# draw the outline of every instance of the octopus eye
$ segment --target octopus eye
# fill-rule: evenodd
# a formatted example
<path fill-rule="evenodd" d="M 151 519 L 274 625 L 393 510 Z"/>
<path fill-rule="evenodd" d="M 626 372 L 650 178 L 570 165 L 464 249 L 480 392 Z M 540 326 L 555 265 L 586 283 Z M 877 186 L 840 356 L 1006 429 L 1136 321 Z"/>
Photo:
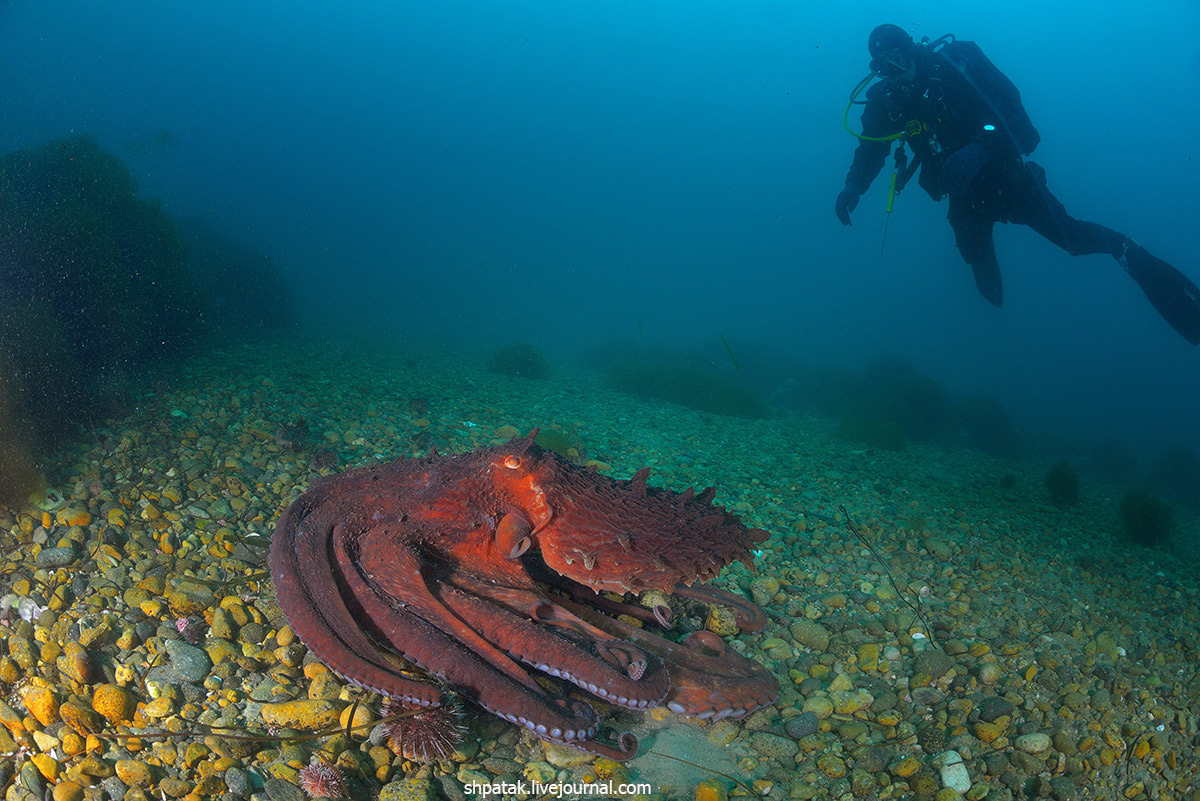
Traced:
<path fill-rule="evenodd" d="M 503 463 L 505 467 L 512 469 L 518 469 L 521 465 L 521 460 L 519 456 L 511 455 L 506 457 Z"/>

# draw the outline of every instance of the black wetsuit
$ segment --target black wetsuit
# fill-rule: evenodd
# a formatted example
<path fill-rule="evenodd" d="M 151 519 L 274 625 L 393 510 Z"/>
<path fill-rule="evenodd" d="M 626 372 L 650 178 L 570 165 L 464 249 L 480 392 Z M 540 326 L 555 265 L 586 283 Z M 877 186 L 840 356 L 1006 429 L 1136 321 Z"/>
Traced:
<path fill-rule="evenodd" d="M 979 293 L 998 307 L 1004 298 L 992 233 L 995 222 L 1025 224 L 1072 255 L 1106 253 L 1121 258 L 1126 237 L 1107 227 L 1073 218 L 1046 188 L 1044 169 L 1021 158 L 1037 145 L 1037 135 L 1020 105 L 1018 89 L 994 67 L 974 42 L 954 41 L 938 46 L 914 46 L 915 77 L 909 82 L 894 77 L 869 87 L 862 119 L 863 137 L 885 137 L 907 129 L 913 131 L 905 140 L 920 163 L 920 185 L 937 201 L 949 195 L 948 219 L 954 231 L 959 252 L 973 268 Z M 894 142 L 859 141 L 844 189 L 856 198 L 864 193 L 883 166 Z M 972 73 L 973 65 L 981 68 L 977 74 L 989 75 L 991 85 L 983 89 Z"/>

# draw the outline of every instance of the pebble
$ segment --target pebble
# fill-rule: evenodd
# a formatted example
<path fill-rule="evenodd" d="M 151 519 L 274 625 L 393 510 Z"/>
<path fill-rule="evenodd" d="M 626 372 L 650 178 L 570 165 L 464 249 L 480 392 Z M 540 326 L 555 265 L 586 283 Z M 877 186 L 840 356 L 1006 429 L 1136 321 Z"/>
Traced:
<path fill-rule="evenodd" d="M 248 797 L 251 791 L 251 784 L 247 773 L 239 768 L 233 767 L 225 770 L 224 779 L 228 791 L 233 795 L 239 797 Z"/>
<path fill-rule="evenodd" d="M 114 775 L 100 780 L 100 786 L 107 795 L 107 796 L 115 801 L 123 801 L 128 791 L 128 786 L 116 776 Z"/>
<path fill-rule="evenodd" d="M 1050 748 L 1052 744 L 1051 737 L 1047 734 L 1039 732 L 1025 734 L 1017 737 L 1014 742 L 1015 746 L 1022 751 L 1029 754 L 1036 754 L 1044 752 Z"/>
<path fill-rule="evenodd" d="M 437 794 L 429 777 L 419 776 L 395 780 L 384 786 L 379 795 L 377 801 L 437 801 Z M 271 801 L 276 801 L 273 797 Z"/>
<path fill-rule="evenodd" d="M 182 680 L 193 683 L 201 683 L 207 676 L 212 667 L 212 660 L 204 650 L 179 640 L 165 640 L 164 645 L 169 656 L 172 670 Z"/>
<path fill-rule="evenodd" d="M 264 790 L 269 801 L 307 801 L 306 795 L 292 782 L 277 778 L 269 778 L 264 785 Z"/>
<path fill-rule="evenodd" d="M 261 712 L 263 720 L 270 725 L 310 731 L 324 728 L 337 723 L 345 703 L 340 701 L 329 699 L 306 699 L 265 705 Z"/>
<path fill-rule="evenodd" d="M 990 696 L 982 701 L 978 708 L 980 718 L 985 721 L 990 722 L 995 722 L 999 717 L 1006 716 L 1011 716 L 1014 708 L 1012 703 L 1001 697 L 997 696 Z"/>
<path fill-rule="evenodd" d="M 542 744 L 546 761 L 557 768 L 568 769 L 593 762 L 595 757 L 579 749 L 559 744 L 546 742 Z"/>
<path fill-rule="evenodd" d="M 972 785 L 967 767 L 963 762 L 961 755 L 956 751 L 951 750 L 940 753 L 931 760 L 931 764 L 939 770 L 941 781 L 944 787 L 950 788 L 960 793 L 965 793 L 969 791 Z"/>
<path fill-rule="evenodd" d="M 805 700 L 802 710 L 804 712 L 810 713 L 819 719 L 823 720 L 829 717 L 834 711 L 834 704 L 827 696 L 813 696 Z"/>
<path fill-rule="evenodd" d="M 54 801 L 81 801 L 84 797 L 84 788 L 80 785 L 71 781 L 63 781 L 55 785 L 52 796 Z"/>
<path fill-rule="evenodd" d="M 154 773 L 151 767 L 145 763 L 138 760 L 126 759 L 116 761 L 115 768 L 116 775 L 126 786 L 144 789 L 151 787 L 154 783 Z"/>
<path fill-rule="evenodd" d="M 35 560 L 37 566 L 45 568 L 53 568 L 65 566 L 73 563 L 76 559 L 74 549 L 70 547 L 53 547 L 41 550 L 38 554 Z"/>
<path fill-rule="evenodd" d="M 786 761 L 788 765 L 798 752 L 799 746 L 794 740 L 767 732 L 752 732 L 749 740 L 751 748 L 764 756 Z"/>
<path fill-rule="evenodd" d="M 998 683 L 1003 675 L 1003 670 L 999 664 L 995 663 L 984 663 L 978 667 L 978 675 L 980 682 L 986 685 L 990 685 Z"/>
<path fill-rule="evenodd" d="M 802 712 L 802 713 L 788 720 L 785 726 L 785 730 L 791 739 L 798 740 L 819 731 L 819 720 L 817 716 L 811 712 Z"/>
<path fill-rule="evenodd" d="M 125 689 L 112 684 L 102 684 L 97 686 L 93 696 L 92 706 L 94 710 L 113 723 L 119 723 L 129 721 L 133 718 L 137 703 L 135 696 Z"/>
<path fill-rule="evenodd" d="M 43 726 L 48 726 L 58 721 L 60 712 L 60 705 L 58 700 L 50 689 L 46 687 L 33 687 L 24 695 L 24 704 L 29 713 Z"/>
<path fill-rule="evenodd" d="M 728 791 L 723 783 L 715 779 L 710 778 L 699 783 L 696 787 L 694 794 L 694 801 L 728 801 Z"/>
<path fill-rule="evenodd" d="M 792 621 L 789 627 L 789 631 L 796 642 L 813 650 L 820 652 L 826 651 L 830 643 L 831 633 L 823 626 L 815 621 L 804 619 Z"/>
<path fill-rule="evenodd" d="M 936 681 L 948 672 L 953 666 L 952 660 L 946 653 L 939 649 L 931 647 L 917 655 L 914 661 L 914 675 L 927 675 L 932 681 Z"/>

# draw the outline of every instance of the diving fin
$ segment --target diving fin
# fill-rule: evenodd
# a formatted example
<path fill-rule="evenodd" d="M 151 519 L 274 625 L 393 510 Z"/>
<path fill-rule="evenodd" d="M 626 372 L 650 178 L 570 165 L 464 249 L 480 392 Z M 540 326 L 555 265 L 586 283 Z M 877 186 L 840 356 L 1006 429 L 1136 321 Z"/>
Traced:
<path fill-rule="evenodd" d="M 1125 270 L 1137 283 L 1151 303 L 1163 318 L 1193 345 L 1200 345 L 1200 289 L 1187 277 L 1169 264 L 1154 256 L 1134 240 L 1126 238 L 1122 244 L 1121 250 L 1116 258 Z"/>
<path fill-rule="evenodd" d="M 986 300 L 996 307 L 1001 307 L 1003 300 L 1003 289 L 1001 273 L 997 262 L 994 257 L 989 260 L 979 262 L 971 265 L 978 291 Z"/>

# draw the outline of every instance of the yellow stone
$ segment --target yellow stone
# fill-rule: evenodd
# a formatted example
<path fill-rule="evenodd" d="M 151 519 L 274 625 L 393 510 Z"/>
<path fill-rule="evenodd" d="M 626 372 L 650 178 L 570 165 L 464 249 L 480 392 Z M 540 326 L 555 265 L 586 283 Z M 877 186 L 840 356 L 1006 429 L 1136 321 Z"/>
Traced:
<path fill-rule="evenodd" d="M 73 702 L 69 702 L 62 705 L 59 711 L 60 716 L 64 724 L 73 729 L 81 735 L 90 735 L 103 730 L 103 718 L 94 711 Z"/>
<path fill-rule="evenodd" d="M 175 709 L 175 703 L 171 697 L 165 695 L 157 698 L 146 704 L 143 710 L 144 715 L 151 720 L 158 720 L 166 717 L 174 713 Z"/>
<path fill-rule="evenodd" d="M 43 726 L 48 726 L 58 721 L 60 713 L 60 705 L 52 691 L 45 687 L 33 687 L 25 694 L 24 701 L 27 711 Z"/>
<path fill-rule="evenodd" d="M 30 759 L 41 774 L 50 782 L 56 782 L 60 776 L 61 768 L 57 760 L 47 754 L 41 753 L 33 755 Z"/>
<path fill-rule="evenodd" d="M 70 756 L 76 756 L 84 752 L 85 748 L 85 743 L 82 737 L 76 731 L 64 727 L 64 729 L 60 732 L 63 751 Z"/>
<path fill-rule="evenodd" d="M 835 692 L 830 694 L 837 713 L 849 715 L 867 707 L 875 700 L 869 691 L 864 690 Z"/>
<path fill-rule="evenodd" d="M 694 797 L 695 801 L 727 801 L 728 797 L 728 793 L 724 785 L 715 779 L 707 779 L 696 786 Z"/>
<path fill-rule="evenodd" d="M 306 730 L 314 730 L 324 728 L 337 723 L 345 703 L 334 699 L 309 699 L 270 704 L 265 704 L 262 709 L 263 720 L 269 725 Z"/>
<path fill-rule="evenodd" d="M 1133 757 L 1140 760 L 1148 754 L 1150 750 L 1150 743 L 1145 740 L 1140 740 L 1134 747 L 1132 751 Z"/>
<path fill-rule="evenodd" d="M 179 591 L 174 591 L 168 597 L 168 604 L 172 612 L 179 617 L 185 617 L 191 615 L 202 615 L 209 607 L 212 598 L 206 598 L 205 594 Z"/>
<path fill-rule="evenodd" d="M 155 595 L 162 595 L 165 590 L 165 581 L 159 576 L 148 576 L 138 582 L 136 586 L 149 592 Z"/>
<path fill-rule="evenodd" d="M 86 510 L 74 507 L 68 507 L 57 511 L 56 518 L 58 525 L 73 526 L 86 526 L 90 524 L 92 520 L 91 515 Z"/>
<path fill-rule="evenodd" d="M 20 714 L 18 713 L 2 700 L 0 700 L 0 725 L 2 725 L 14 734 L 18 735 L 24 733 L 25 729 Z"/>
<path fill-rule="evenodd" d="M 903 718 L 899 711 L 893 709 L 882 712 L 877 716 L 877 722 L 886 726 L 894 726 L 899 724 Z"/>
<path fill-rule="evenodd" d="M 916 773 L 921 767 L 921 762 L 915 757 L 911 755 L 906 755 L 898 761 L 890 766 L 889 770 L 894 776 L 901 777 L 908 777 Z"/>
<path fill-rule="evenodd" d="M 841 673 L 836 676 L 827 689 L 831 692 L 843 692 L 853 689 L 853 683 L 847 674 Z"/>
<path fill-rule="evenodd" d="M 874 643 L 866 643 L 859 646 L 858 651 L 858 663 L 861 670 L 866 671 L 872 671 L 877 670 L 879 666 L 878 662 L 880 653 L 879 645 Z"/>
<path fill-rule="evenodd" d="M 54 788 L 52 796 L 54 801 L 81 801 L 85 798 L 85 793 L 84 789 L 81 785 L 71 781 L 66 781 L 58 783 Z"/>
<path fill-rule="evenodd" d="M 120 723 L 132 720 L 137 706 L 136 698 L 128 691 L 123 688 L 113 684 L 102 684 L 96 687 L 93 697 L 93 709 L 102 715 L 112 723 Z"/>
<path fill-rule="evenodd" d="M 344 732 L 348 727 L 352 733 L 361 736 L 366 736 L 370 731 L 372 725 L 377 718 L 373 710 L 365 704 L 361 704 L 347 706 L 341 713 L 339 720 L 339 726 Z M 353 711 L 353 720 L 350 719 Z"/>
<path fill-rule="evenodd" d="M 154 599 L 143 602 L 139 607 L 143 614 L 150 618 L 155 618 L 160 617 L 163 612 L 165 606 L 163 601 L 159 599 Z"/>
<path fill-rule="evenodd" d="M 736 615 L 733 610 L 722 605 L 713 605 L 709 610 L 705 626 L 707 630 L 722 636 L 733 636 L 740 632 L 736 621 Z"/>
<path fill-rule="evenodd" d="M 200 763 L 204 761 L 211 752 L 205 745 L 194 742 L 188 745 L 185 751 L 184 760 L 184 764 L 193 769 Z"/>
<path fill-rule="evenodd" d="M 45 752 L 49 752 L 54 748 L 59 746 L 60 742 L 57 738 L 39 730 L 31 732 L 33 739 L 39 751 Z"/>
<path fill-rule="evenodd" d="M 116 762 L 115 771 L 118 778 L 128 786 L 145 789 L 151 787 L 154 783 L 154 771 L 150 766 L 143 762 L 137 760 L 123 759 Z"/>
<path fill-rule="evenodd" d="M 308 689 L 308 697 L 311 699 L 331 699 L 338 698 L 342 688 L 340 680 L 333 673 L 325 672 L 313 678 Z"/>
<path fill-rule="evenodd" d="M 977 738 L 986 743 L 991 743 L 1001 736 L 1003 729 L 994 723 L 982 721 L 977 721 L 974 725 L 974 733 Z"/>

